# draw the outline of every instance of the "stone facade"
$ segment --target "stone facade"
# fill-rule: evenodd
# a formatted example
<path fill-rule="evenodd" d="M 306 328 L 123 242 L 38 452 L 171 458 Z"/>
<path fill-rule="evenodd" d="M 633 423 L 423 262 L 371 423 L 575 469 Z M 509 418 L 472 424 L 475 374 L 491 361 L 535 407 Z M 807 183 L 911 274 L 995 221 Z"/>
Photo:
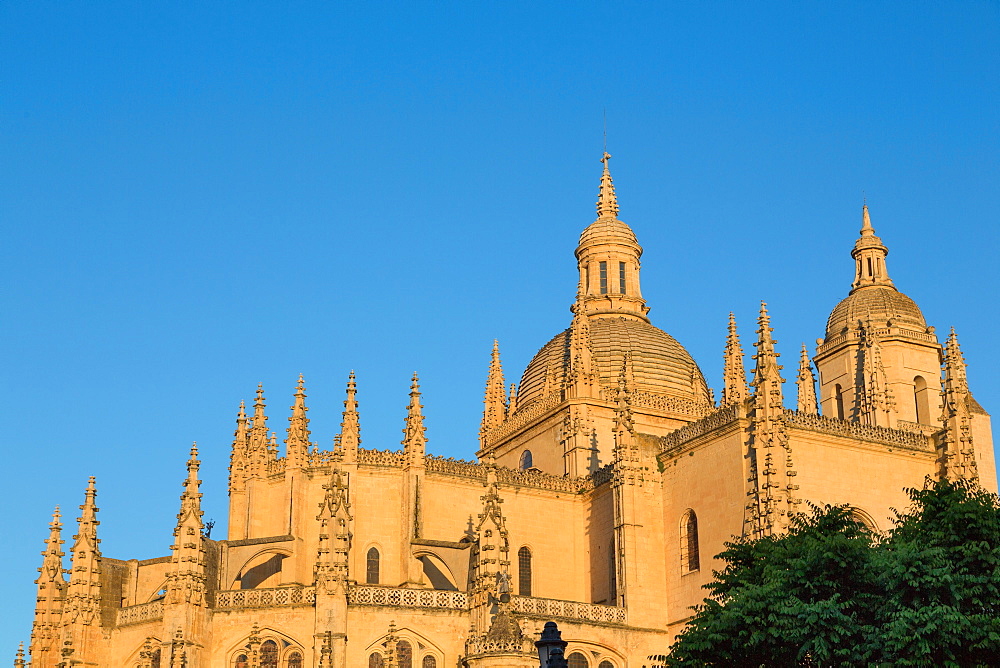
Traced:
<path fill-rule="evenodd" d="M 902 490 L 932 476 L 976 479 L 996 490 L 990 418 L 969 393 L 963 358 L 953 331 L 943 347 L 915 304 L 893 286 L 884 263 L 888 250 L 874 234 L 867 207 L 855 250 L 856 277 L 849 296 L 835 308 L 812 360 L 804 347 L 796 375 L 797 401 L 787 400 L 768 311 L 761 307 L 749 384 L 736 323 L 730 316 L 721 402 L 716 403 L 697 364 L 677 340 L 651 324 L 639 282 L 641 247 L 629 226 L 622 223 L 605 153 L 595 222 L 583 231 L 576 253 L 580 279 L 570 327 L 543 346 L 516 385 L 507 390 L 497 344 L 491 354 L 476 461 L 446 459 L 426 453 L 419 379 L 413 377 L 401 448 L 392 452 L 364 449 L 354 374 L 349 379 L 340 434 L 332 451 L 321 451 L 311 442 L 304 381 L 299 380 L 283 447 L 269 427 L 264 389 L 259 387 L 250 414 L 239 408 L 229 471 L 230 510 L 226 540 L 207 539 L 200 506 L 198 452 L 192 448 L 170 555 L 145 561 L 109 559 L 100 553 L 95 482 L 90 479 L 66 571 L 58 508 L 46 539 L 29 654 L 33 668 L 92 666 L 136 668 L 368 668 L 521 667 L 535 666 L 533 642 L 547 620 L 558 620 L 572 666 L 631 668 L 656 665 L 700 599 L 725 540 L 780 533 L 809 500 L 850 504 L 862 520 L 880 529 L 906 500 Z"/>

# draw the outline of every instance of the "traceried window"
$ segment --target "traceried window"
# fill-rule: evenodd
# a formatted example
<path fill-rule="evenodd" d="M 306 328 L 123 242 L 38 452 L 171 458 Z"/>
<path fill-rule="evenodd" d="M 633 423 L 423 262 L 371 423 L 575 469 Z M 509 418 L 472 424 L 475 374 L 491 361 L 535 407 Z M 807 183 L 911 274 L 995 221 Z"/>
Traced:
<path fill-rule="evenodd" d="M 247 654 L 238 654 L 235 659 L 234 664 L 235 668 L 248 668 L 249 664 L 249 660 Z"/>
<path fill-rule="evenodd" d="M 682 573 L 684 574 L 700 570 L 700 561 L 697 517 L 693 510 L 689 510 L 682 516 L 680 527 L 680 552 Z"/>
<path fill-rule="evenodd" d="M 589 668 L 589 663 L 586 657 L 581 652 L 574 652 L 569 655 L 567 663 L 568 668 Z"/>
<path fill-rule="evenodd" d="M 382 656 L 377 652 L 373 652 L 369 657 L 368 668 L 384 668 L 384 661 Z"/>
<path fill-rule="evenodd" d="M 519 549 L 518 554 L 518 595 L 523 596 L 532 596 L 532 555 L 530 549 L 525 546 Z"/>
<path fill-rule="evenodd" d="M 406 640 L 399 640 L 396 646 L 396 650 L 397 664 L 398 668 L 413 668 L 413 651 L 411 643 Z"/>
<path fill-rule="evenodd" d="M 380 576 L 380 556 L 377 548 L 372 547 L 367 551 L 366 564 L 366 584 L 379 584 Z"/>
<path fill-rule="evenodd" d="M 293 651 L 289 656 L 287 662 L 287 668 L 303 668 L 303 658 L 301 653 L 297 651 Z"/>
<path fill-rule="evenodd" d="M 430 655 L 426 655 L 423 659 L 422 664 L 422 668 L 437 668 L 437 663 L 435 657 Z"/>
<path fill-rule="evenodd" d="M 532 454 L 530 450 L 525 450 L 521 455 L 519 465 L 520 470 L 526 470 L 533 467 L 533 459 Z"/>
<path fill-rule="evenodd" d="M 619 290 L 620 294 L 625 295 L 626 293 L 626 266 L 625 262 L 619 262 Z"/>
<path fill-rule="evenodd" d="M 261 645 L 260 654 L 260 668 L 278 668 L 278 648 L 276 643 L 271 640 L 267 640 Z"/>
<path fill-rule="evenodd" d="M 604 660 L 599 664 L 598 668 L 614 668 L 614 666 L 610 661 Z"/>
<path fill-rule="evenodd" d="M 606 260 L 599 263 L 600 281 L 600 293 L 605 295 L 608 291 L 608 269 Z"/>

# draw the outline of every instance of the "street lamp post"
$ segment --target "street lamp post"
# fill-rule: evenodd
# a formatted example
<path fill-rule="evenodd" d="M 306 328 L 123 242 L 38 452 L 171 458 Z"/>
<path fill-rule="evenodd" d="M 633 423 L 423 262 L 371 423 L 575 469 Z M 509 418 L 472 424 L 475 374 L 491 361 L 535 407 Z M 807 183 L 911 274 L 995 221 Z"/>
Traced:
<path fill-rule="evenodd" d="M 564 656 L 564 649 L 568 642 L 561 640 L 561 634 L 555 622 L 550 621 L 545 623 L 544 627 L 539 640 L 535 642 L 540 663 L 540 668 L 568 668 L 568 663 Z"/>

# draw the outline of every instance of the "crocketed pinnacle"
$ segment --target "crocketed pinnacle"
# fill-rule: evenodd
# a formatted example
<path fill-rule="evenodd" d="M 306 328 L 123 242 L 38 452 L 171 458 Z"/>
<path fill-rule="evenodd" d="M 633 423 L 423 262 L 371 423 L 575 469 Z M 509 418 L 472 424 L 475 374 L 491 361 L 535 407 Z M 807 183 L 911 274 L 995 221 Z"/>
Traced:
<path fill-rule="evenodd" d="M 38 569 L 40 574 L 39 578 L 34 583 L 41 584 L 45 582 L 64 583 L 63 571 L 64 572 L 62 559 L 64 555 L 60 547 L 64 542 L 61 538 L 61 529 L 62 529 L 60 508 L 57 504 L 54 510 L 49 528 L 50 532 L 45 545 L 45 550 L 41 553 L 43 557 L 42 567 Z"/>
<path fill-rule="evenodd" d="M 753 383 L 755 394 L 760 392 L 764 384 L 775 384 L 776 388 L 780 397 L 780 384 L 784 382 L 779 373 L 783 367 L 776 362 L 779 356 L 774 347 L 776 342 L 771 335 L 773 329 L 770 325 L 770 319 L 766 307 L 766 303 L 762 301 L 758 321 L 758 339 L 754 344 L 757 350 L 753 358 L 756 363 Z"/>
<path fill-rule="evenodd" d="M 199 490 L 201 482 L 198 478 L 200 463 L 198 456 L 197 443 L 192 443 L 187 464 L 188 473 L 184 483 L 184 490 L 180 498 L 181 504 L 179 513 L 177 517 L 179 526 L 193 519 L 201 526 L 200 518 L 202 514 L 200 503 L 202 495 Z"/>
<path fill-rule="evenodd" d="M 744 401 L 749 394 L 746 378 L 743 356 L 743 351 L 739 338 L 734 314 L 730 311 L 729 318 L 728 331 L 724 353 L 724 386 L 722 396 L 722 405 L 726 406 Z"/>
<path fill-rule="evenodd" d="M 265 463 L 269 456 L 269 435 L 265 410 L 266 404 L 262 384 L 258 384 L 254 405 L 254 413 L 249 433 L 248 456 L 251 476 L 258 476 L 264 473 Z"/>
<path fill-rule="evenodd" d="M 407 415 L 403 431 L 404 437 L 402 443 L 406 452 L 422 455 L 426 444 L 425 429 L 423 422 L 422 407 L 420 403 L 421 396 L 418 377 L 415 372 L 411 380 L 410 399 L 407 409 Z"/>
<path fill-rule="evenodd" d="M 601 160 L 603 164 L 603 171 L 600 182 L 599 195 L 596 205 L 598 218 L 617 218 L 619 211 L 617 200 L 613 183 L 608 164 L 611 155 L 605 151 Z"/>
<path fill-rule="evenodd" d="M 98 510 L 96 503 L 96 485 L 94 477 L 90 477 L 85 492 L 85 502 L 80 507 L 82 512 L 78 520 L 78 533 L 74 537 L 74 543 L 71 551 L 72 559 L 71 578 L 67 588 L 66 605 L 63 621 L 66 624 L 92 625 L 98 619 L 101 596 L 101 555 L 97 533 L 99 522 L 96 518 Z"/>
<path fill-rule="evenodd" d="M 968 388 L 965 362 L 953 327 L 944 347 L 943 409 L 942 418 L 943 427 L 940 444 L 940 476 L 952 479 L 978 480 L 978 466 L 972 431 L 971 398 Z"/>
<path fill-rule="evenodd" d="M 503 422 L 507 413 L 507 405 L 505 393 L 505 381 L 500 357 L 498 341 L 494 339 L 484 398 L 484 411 L 480 431 L 480 436 L 483 440 L 487 432 Z M 485 439 L 482 444 L 485 448 Z"/>
<path fill-rule="evenodd" d="M 818 405 L 815 384 L 815 377 L 812 370 L 812 367 L 805 343 L 803 343 L 801 351 L 799 369 L 797 379 L 797 410 L 801 413 L 814 414 L 818 413 Z"/>
<path fill-rule="evenodd" d="M 308 409 L 305 404 L 306 397 L 303 377 L 300 373 L 294 396 L 294 403 L 291 408 L 292 414 L 289 418 L 289 425 L 285 442 L 287 459 L 290 466 L 294 468 L 305 466 L 307 461 L 310 442 L 309 420 L 307 416 Z"/>
<path fill-rule="evenodd" d="M 353 462 L 356 457 L 357 450 L 361 443 L 360 426 L 358 407 L 358 402 L 356 398 L 357 390 L 355 372 L 351 369 L 348 379 L 342 417 L 339 447 L 344 454 L 344 461 Z"/>
<path fill-rule="evenodd" d="M 634 425 L 631 398 L 630 365 L 631 361 L 630 356 L 627 352 L 623 359 L 623 363 L 619 374 L 615 398 L 615 413 L 614 428 L 616 432 L 634 432 Z"/>

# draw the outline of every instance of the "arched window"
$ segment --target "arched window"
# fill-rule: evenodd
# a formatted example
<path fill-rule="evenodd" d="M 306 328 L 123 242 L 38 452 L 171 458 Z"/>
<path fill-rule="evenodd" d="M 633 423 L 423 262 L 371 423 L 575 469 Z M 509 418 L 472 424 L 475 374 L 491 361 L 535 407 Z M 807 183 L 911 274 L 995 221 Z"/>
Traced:
<path fill-rule="evenodd" d="M 241 653 L 236 656 L 234 663 L 235 668 L 248 668 L 249 664 L 249 660 L 247 655 Z"/>
<path fill-rule="evenodd" d="M 526 470 L 533 467 L 533 461 L 532 454 L 530 450 L 526 450 L 522 452 L 520 459 L 519 466 L 520 470 Z"/>
<path fill-rule="evenodd" d="M 377 548 L 372 547 L 367 551 L 366 566 L 366 584 L 379 584 L 380 576 L 380 556 Z"/>
<path fill-rule="evenodd" d="M 406 640 L 399 640 L 396 646 L 396 650 L 397 664 L 398 668 L 413 668 L 413 651 L 411 643 Z"/>
<path fill-rule="evenodd" d="M 608 604 L 613 605 L 617 605 L 617 578 L 616 563 L 615 542 L 612 538 L 609 548 L 608 558 L 609 574 L 609 595 Z"/>
<path fill-rule="evenodd" d="M 625 262 L 619 262 L 619 290 L 620 294 L 625 295 L 626 293 L 626 266 Z"/>
<path fill-rule="evenodd" d="M 422 668 L 437 668 L 437 663 L 435 657 L 430 655 L 426 655 L 423 659 L 422 664 Z"/>
<path fill-rule="evenodd" d="M 690 508 L 682 517 L 680 527 L 680 550 L 682 574 L 700 570 L 700 562 L 698 528 L 696 514 Z"/>
<path fill-rule="evenodd" d="M 608 290 L 608 267 L 606 261 L 602 261 L 599 263 L 600 283 L 600 294 L 607 294 Z"/>
<path fill-rule="evenodd" d="M 599 668 L 614 668 L 614 666 L 611 662 L 607 660 L 602 660 L 598 667 Z"/>
<path fill-rule="evenodd" d="M 532 557 L 530 549 L 525 546 L 519 549 L 518 554 L 518 595 L 523 596 L 532 596 Z"/>
<path fill-rule="evenodd" d="M 261 645 L 260 654 L 260 668 L 278 668 L 278 648 L 276 643 L 272 640 L 267 640 Z"/>
<path fill-rule="evenodd" d="M 574 652 L 569 655 L 567 663 L 568 668 L 589 668 L 589 663 L 586 657 L 581 652 Z"/>
<path fill-rule="evenodd" d="M 150 662 L 150 668 L 161 668 L 161 649 L 157 648 L 152 654 Z"/>
<path fill-rule="evenodd" d="M 378 652 L 374 652 L 369 656 L 368 668 L 384 668 L 384 664 L 383 657 Z"/>
<path fill-rule="evenodd" d="M 926 379 L 917 375 L 914 379 L 914 397 L 916 422 L 922 424 L 930 424 L 929 396 Z"/>
<path fill-rule="evenodd" d="M 838 419 L 843 420 L 845 419 L 845 415 L 843 391 L 841 385 L 837 384 L 835 387 L 835 394 L 836 414 Z"/>
<path fill-rule="evenodd" d="M 297 651 L 293 651 L 289 656 L 287 662 L 287 668 L 303 668 L 303 658 L 301 653 Z"/>

